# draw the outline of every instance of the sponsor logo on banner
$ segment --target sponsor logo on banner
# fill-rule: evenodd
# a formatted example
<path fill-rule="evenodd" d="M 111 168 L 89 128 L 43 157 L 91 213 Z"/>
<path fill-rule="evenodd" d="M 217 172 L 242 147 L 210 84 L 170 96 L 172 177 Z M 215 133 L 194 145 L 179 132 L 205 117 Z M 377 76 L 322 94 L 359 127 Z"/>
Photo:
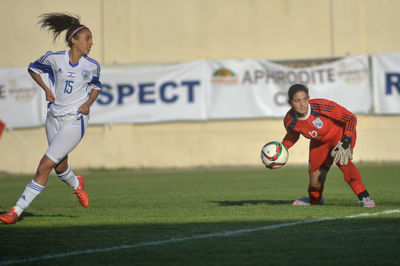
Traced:
<path fill-rule="evenodd" d="M 212 63 L 220 68 L 237 70 L 238 84 L 231 86 L 227 84 L 216 84 L 218 80 L 211 82 L 214 87 L 218 86 L 218 90 L 211 90 L 212 105 L 209 112 L 210 118 L 234 118 L 267 117 L 283 117 L 287 111 L 288 105 L 287 89 L 293 84 L 300 83 L 309 85 L 313 98 L 325 98 L 334 101 L 338 101 L 345 107 L 354 112 L 367 112 L 371 109 L 368 56 L 362 55 L 337 59 L 326 64 L 304 68 L 289 68 L 285 66 L 264 60 L 258 59 L 241 61 L 223 60 Z M 323 127 L 323 122 L 316 120 L 315 124 L 316 128 Z M 363 95 L 363 101 L 353 101 L 358 95 Z M 345 99 L 339 95 L 346 95 Z"/>
<path fill-rule="evenodd" d="M 245 70 L 241 83 L 250 85 L 263 83 L 268 84 L 288 85 L 297 83 L 308 84 L 331 84 L 336 83 L 340 78 L 350 85 L 359 84 L 368 78 L 369 72 L 368 66 L 361 60 L 350 60 L 339 62 L 335 67 L 334 63 L 324 66 L 320 66 L 316 68 L 296 68 L 276 69 L 279 67 L 270 65 L 265 69 L 252 69 Z"/>
<path fill-rule="evenodd" d="M 332 67 L 322 67 L 318 69 L 290 69 L 284 70 L 262 69 L 246 70 L 243 77 L 241 84 L 258 84 L 262 82 L 266 84 L 270 84 L 271 83 L 281 85 L 286 85 L 298 83 L 307 84 L 312 84 L 335 83 L 335 69 Z"/>
<path fill-rule="evenodd" d="M 211 82 L 215 84 L 221 83 L 226 84 L 236 84 L 238 83 L 238 79 L 236 73 L 231 70 L 227 68 L 220 68 L 214 72 L 212 77 Z"/>
<path fill-rule="evenodd" d="M 345 62 L 341 62 L 338 67 L 338 71 L 337 73 L 338 77 L 342 78 L 346 83 L 351 84 L 358 84 L 362 82 L 368 77 L 369 71 L 367 66 L 360 60 L 354 60 L 350 62 L 352 63 Z"/>
<path fill-rule="evenodd" d="M 20 101 L 25 102 L 30 101 L 35 95 L 37 91 L 37 88 L 33 86 L 31 87 L 22 87 L 18 86 L 17 81 L 16 79 L 11 79 L 10 78 L 9 83 L 8 93 L 10 97 L 15 99 L 16 101 Z M 3 95 L 5 94 L 1 92 L 3 88 L 0 88 L 0 95 Z M 3 96 L 1 98 L 5 97 Z"/>

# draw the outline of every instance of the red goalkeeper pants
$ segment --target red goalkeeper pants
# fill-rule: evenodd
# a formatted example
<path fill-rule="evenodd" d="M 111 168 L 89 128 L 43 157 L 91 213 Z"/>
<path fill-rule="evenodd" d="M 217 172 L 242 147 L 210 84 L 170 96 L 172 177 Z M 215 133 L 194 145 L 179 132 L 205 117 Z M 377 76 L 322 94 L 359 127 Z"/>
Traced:
<path fill-rule="evenodd" d="M 348 183 L 355 194 L 357 195 L 366 190 L 362 180 L 359 172 L 355 165 L 350 160 L 347 165 L 342 166 L 338 165 L 338 166 L 343 173 L 344 175 L 344 180 Z"/>

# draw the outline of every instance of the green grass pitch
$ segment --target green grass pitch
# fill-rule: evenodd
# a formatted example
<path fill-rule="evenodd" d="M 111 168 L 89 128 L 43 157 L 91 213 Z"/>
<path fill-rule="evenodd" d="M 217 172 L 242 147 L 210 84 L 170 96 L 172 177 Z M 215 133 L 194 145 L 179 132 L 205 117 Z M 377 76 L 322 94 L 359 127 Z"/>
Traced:
<path fill-rule="evenodd" d="M 87 209 L 80 207 L 78 201 L 72 199 L 72 190 L 55 176 L 51 176 L 48 184 L 23 215 L 17 224 L 9 225 L 0 224 L 0 265 L 15 264 L 40 265 L 263 265 L 398 265 L 400 260 L 399 244 L 400 235 L 400 165 L 358 165 L 368 191 L 377 204 L 376 208 L 362 208 L 338 168 L 332 167 L 325 185 L 325 206 L 293 207 L 289 204 L 297 198 L 307 195 L 308 177 L 306 167 L 287 167 L 275 171 L 263 168 L 170 170 L 121 170 L 117 171 L 97 170 L 76 172 L 85 176 L 86 188 L 90 196 L 90 204 Z M 4 211 L 14 204 L 32 177 L 1 174 L 0 179 L 0 211 Z"/>

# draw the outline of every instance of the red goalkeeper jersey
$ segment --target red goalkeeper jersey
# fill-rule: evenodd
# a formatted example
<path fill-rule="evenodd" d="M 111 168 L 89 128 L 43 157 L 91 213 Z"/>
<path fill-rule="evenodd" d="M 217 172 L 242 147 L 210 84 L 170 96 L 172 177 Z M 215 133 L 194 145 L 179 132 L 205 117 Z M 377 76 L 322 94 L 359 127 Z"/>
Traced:
<path fill-rule="evenodd" d="M 356 127 L 357 119 L 355 115 L 335 102 L 324 99 L 311 99 L 309 102 L 309 110 L 307 115 L 303 118 L 297 117 L 293 109 L 293 108 L 288 111 L 284 119 L 284 123 L 287 133 L 283 140 L 285 147 L 289 148 L 295 144 L 299 138 L 300 134 L 307 138 L 321 143 L 330 142 L 341 138 L 342 135 L 348 135 L 355 139 L 356 133 Z"/>

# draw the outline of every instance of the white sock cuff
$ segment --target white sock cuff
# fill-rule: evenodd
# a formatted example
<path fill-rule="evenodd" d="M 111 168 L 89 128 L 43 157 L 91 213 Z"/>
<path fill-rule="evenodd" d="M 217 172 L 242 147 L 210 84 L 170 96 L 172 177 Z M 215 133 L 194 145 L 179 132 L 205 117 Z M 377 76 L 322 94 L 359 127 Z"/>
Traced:
<path fill-rule="evenodd" d="M 35 193 L 39 194 L 44 188 L 45 187 L 37 183 L 32 179 L 30 183 L 26 186 L 31 189 L 32 189 L 32 192 Z"/>
<path fill-rule="evenodd" d="M 69 164 L 67 169 L 64 173 L 58 174 L 57 174 L 60 179 L 66 181 L 64 180 L 68 180 L 71 176 L 72 169 Z M 74 176 L 73 172 L 72 175 L 73 176 Z"/>
<path fill-rule="evenodd" d="M 25 189 L 21 196 L 18 200 L 15 207 L 14 207 L 17 212 L 18 216 L 20 216 L 24 209 L 28 208 L 28 207 L 33 200 L 39 195 L 44 188 L 45 187 L 37 183 L 32 179 L 30 183 L 27 184 Z"/>

